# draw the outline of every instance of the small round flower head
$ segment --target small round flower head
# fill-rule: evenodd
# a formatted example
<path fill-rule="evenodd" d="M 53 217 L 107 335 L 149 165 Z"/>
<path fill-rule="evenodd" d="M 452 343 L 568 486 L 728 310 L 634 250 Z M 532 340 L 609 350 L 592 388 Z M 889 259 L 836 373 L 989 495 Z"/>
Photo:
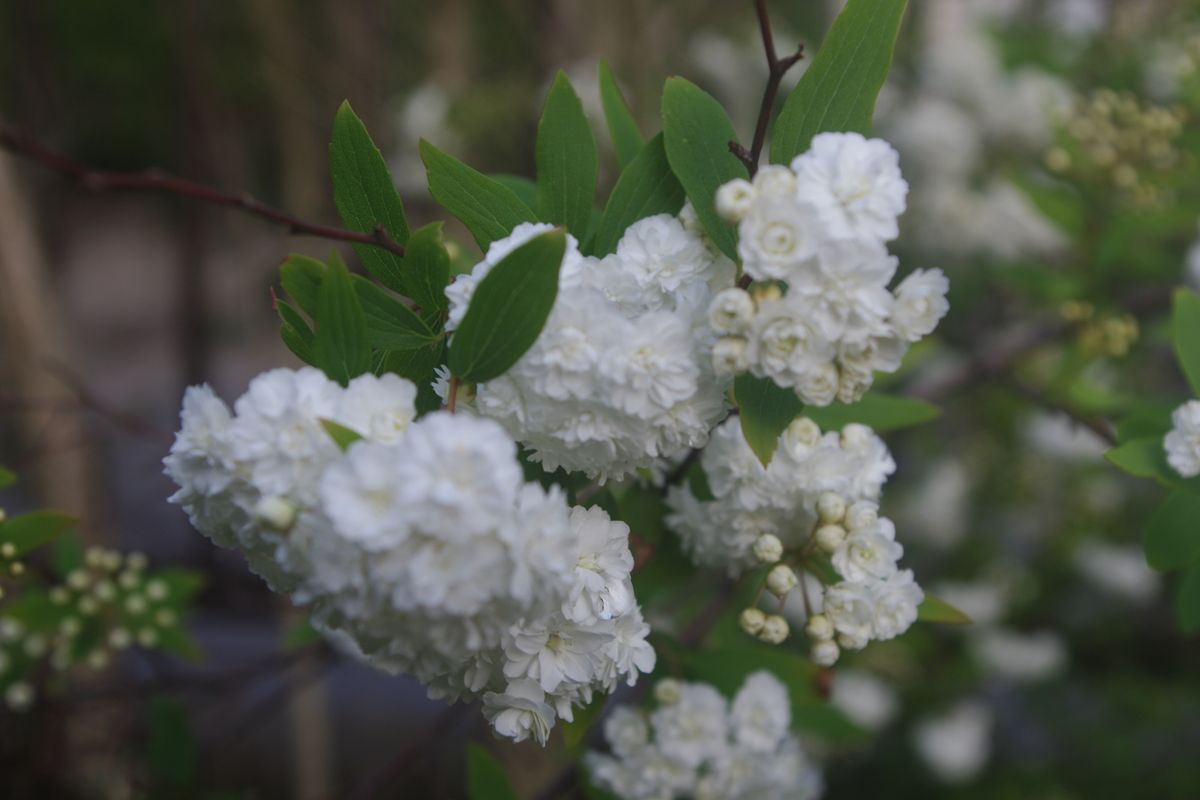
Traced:
<path fill-rule="evenodd" d="M 784 550 L 783 545 L 779 538 L 773 534 L 766 533 L 759 537 L 754 546 L 754 552 L 755 556 L 761 563 L 768 564 L 773 564 L 779 561 L 783 554 Z"/>
<path fill-rule="evenodd" d="M 726 337 L 717 341 L 713 347 L 713 369 L 717 375 L 731 375 L 744 371 L 747 366 L 747 357 L 748 343 L 745 339 L 737 337 Z"/>
<path fill-rule="evenodd" d="M 834 637 L 834 629 L 832 624 L 826 616 L 822 614 L 814 614 L 808 618 L 805 628 L 805 632 L 808 637 L 816 641 L 832 640 Z"/>
<path fill-rule="evenodd" d="M 656 683 L 654 689 L 654 697 L 657 702 L 664 705 L 671 705 L 679 702 L 682 696 L 682 685 L 678 680 L 671 678 L 664 678 Z"/>
<path fill-rule="evenodd" d="M 890 323 L 897 336 L 907 341 L 912 342 L 930 334 L 949 310 L 949 304 L 946 298 L 950 283 L 940 269 L 914 271 L 895 288 L 895 301 L 891 309 Z"/>
<path fill-rule="evenodd" d="M 740 288 L 734 287 L 722 291 L 714 297 L 709 307 L 709 322 L 715 332 L 723 334 L 743 334 L 747 329 L 755 311 L 754 301 L 746 291 Z"/>
<path fill-rule="evenodd" d="M 778 564 L 767 574 L 766 585 L 769 591 L 776 595 L 781 597 L 787 594 L 798 585 L 799 580 L 794 570 L 789 566 L 782 564 Z"/>
<path fill-rule="evenodd" d="M 1192 400 L 1177 408 L 1172 415 L 1172 430 L 1165 435 L 1164 442 L 1168 462 L 1173 469 L 1183 477 L 1188 478 L 1200 475 L 1200 400 Z"/>
<path fill-rule="evenodd" d="M 840 655 L 840 649 L 837 643 L 830 639 L 823 639 L 815 642 L 812 647 L 811 656 L 813 662 L 819 666 L 826 667 L 831 667 L 836 663 Z"/>
<path fill-rule="evenodd" d="M 755 188 L 749 181 L 742 179 L 736 179 L 721 186 L 715 196 L 715 206 L 718 214 L 728 222 L 734 223 L 740 222 L 753 206 L 756 192 Z"/>
<path fill-rule="evenodd" d="M 758 608 L 749 607 L 743 610 L 739 616 L 739 626 L 746 633 L 752 636 L 756 636 L 762 631 L 767 619 L 766 614 Z"/>
<path fill-rule="evenodd" d="M 846 538 L 847 534 L 846 530 L 841 525 L 835 524 L 827 524 L 819 527 L 815 532 L 816 541 L 821 550 L 827 553 L 833 553 L 841 547 Z"/>
<path fill-rule="evenodd" d="M 759 639 L 769 644 L 780 644 L 788 638 L 789 632 L 789 626 L 785 618 L 780 615 L 769 615 L 766 619 L 763 627 L 758 636 Z"/>
<path fill-rule="evenodd" d="M 845 518 L 846 508 L 845 500 L 839 495 L 833 492 L 824 492 L 819 497 L 817 503 L 818 516 L 823 523 L 830 524 L 839 524 Z"/>

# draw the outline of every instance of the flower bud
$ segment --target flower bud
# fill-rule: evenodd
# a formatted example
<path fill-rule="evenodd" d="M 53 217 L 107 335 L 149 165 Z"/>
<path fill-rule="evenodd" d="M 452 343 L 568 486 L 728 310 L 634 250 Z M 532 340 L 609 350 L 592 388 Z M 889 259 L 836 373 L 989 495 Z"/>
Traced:
<path fill-rule="evenodd" d="M 845 526 L 848 530 L 855 531 L 866 530 L 872 527 L 878 520 L 878 507 L 875 503 L 860 501 L 851 505 L 847 510 L 846 515 Z"/>
<path fill-rule="evenodd" d="M 159 636 L 157 631 L 152 628 L 141 628 L 137 633 L 136 638 L 139 645 L 146 648 L 151 648 L 157 645 L 159 641 Z"/>
<path fill-rule="evenodd" d="M 844 633 L 839 633 L 837 637 L 838 644 L 844 649 L 856 651 L 861 650 L 866 647 L 869 640 L 866 636 L 854 636 Z"/>
<path fill-rule="evenodd" d="M 716 341 L 713 347 L 713 367 L 716 372 L 723 375 L 734 374 L 745 371 L 748 365 L 746 355 L 748 345 L 745 339 L 738 337 L 726 337 Z"/>
<path fill-rule="evenodd" d="M 739 625 L 744 632 L 752 636 L 757 636 L 762 630 L 767 618 L 765 613 L 757 608 L 750 607 L 743 610 L 739 616 Z"/>
<path fill-rule="evenodd" d="M 773 534 L 765 533 L 760 536 L 756 541 L 753 547 L 753 552 L 758 561 L 765 564 L 773 564 L 779 561 L 783 554 L 783 545 L 780 539 Z"/>
<path fill-rule="evenodd" d="M 84 591 L 89 585 L 90 581 L 88 573 L 82 569 L 76 569 L 69 573 L 66 580 L 68 586 L 77 591 Z"/>
<path fill-rule="evenodd" d="M 144 570 L 148 565 L 148 559 L 146 555 L 140 552 L 136 551 L 128 554 L 126 561 L 128 567 L 133 570 L 138 571 Z"/>
<path fill-rule="evenodd" d="M 745 290 L 735 287 L 723 290 L 714 297 L 710 304 L 708 312 L 710 325 L 714 331 L 724 334 L 740 334 L 745 331 L 754 315 L 755 309 L 754 302 Z"/>
<path fill-rule="evenodd" d="M 92 592 L 96 599 L 102 602 L 110 602 L 116 597 L 116 587 L 110 580 L 104 579 L 96 584 Z"/>
<path fill-rule="evenodd" d="M 754 203 L 756 194 L 754 186 L 748 181 L 744 179 L 735 179 L 721 186 L 717 191 L 714 198 L 716 211 L 725 221 L 732 223 L 739 222 L 750 210 Z"/>
<path fill-rule="evenodd" d="M 122 650 L 128 648 L 132 643 L 132 634 L 125 628 L 118 627 L 113 629 L 109 632 L 108 639 L 109 646 L 116 650 Z"/>
<path fill-rule="evenodd" d="M 783 642 L 787 639 L 789 632 L 789 626 L 785 618 L 780 615 L 770 615 L 766 619 L 762 629 L 757 637 L 762 641 L 769 644 L 779 644 Z"/>
<path fill-rule="evenodd" d="M 0 523 L 3 523 L 7 518 L 7 514 L 5 509 L 0 508 Z"/>
<path fill-rule="evenodd" d="M 847 532 L 841 525 L 833 524 L 820 526 L 815 533 L 817 544 L 824 552 L 832 553 L 838 549 L 847 536 Z"/>
<path fill-rule="evenodd" d="M 812 648 L 811 657 L 813 662 L 819 666 L 825 667 L 829 667 L 836 663 L 840 655 L 840 650 L 837 644 L 831 640 L 825 640 L 815 643 Z"/>
<path fill-rule="evenodd" d="M 757 171 L 752 186 L 758 193 L 776 197 L 788 196 L 795 192 L 797 183 L 796 175 L 790 168 L 780 165 L 768 165 L 761 168 Z"/>
<path fill-rule="evenodd" d="M 139 582 L 139 577 L 137 573 L 129 570 L 120 573 L 117 580 L 122 589 L 130 590 L 138 586 Z"/>
<path fill-rule="evenodd" d="M 7 559 L 13 558 L 17 555 L 15 545 L 11 542 L 5 542 L 0 545 L 0 557 Z M 0 523 L 4 520 L 0 519 Z"/>
<path fill-rule="evenodd" d="M 56 586 L 51 589 L 49 593 L 49 598 L 52 604 L 60 606 L 69 602 L 70 594 L 64 587 Z"/>
<path fill-rule="evenodd" d="M 23 649 L 26 655 L 34 659 L 39 658 L 45 654 L 49 648 L 49 644 L 45 636 L 38 634 L 30 634 L 25 638 Z"/>
<path fill-rule="evenodd" d="M 664 705 L 672 705 L 680 701 L 682 691 L 682 687 L 679 681 L 673 678 L 664 678 L 656 683 L 654 690 L 654 695 L 657 702 Z"/>
<path fill-rule="evenodd" d="M 124 604 L 127 611 L 131 614 L 138 615 L 143 614 L 148 610 L 148 605 L 144 597 L 134 594 L 127 597 Z"/>
<path fill-rule="evenodd" d="M 296 507 L 283 498 L 275 496 L 269 496 L 261 499 L 255 507 L 254 513 L 258 521 L 279 532 L 286 532 L 291 528 L 295 521 L 297 514 Z"/>
<path fill-rule="evenodd" d="M 34 698 L 34 691 L 32 686 L 26 681 L 17 681 L 9 685 L 5 692 L 5 702 L 11 710 L 19 712 L 27 710 L 32 705 Z"/>
<path fill-rule="evenodd" d="M 792 568 L 781 563 L 772 568 L 767 577 L 766 582 L 767 589 L 777 596 L 782 597 L 798 585 L 798 578 Z"/>
<path fill-rule="evenodd" d="M 163 601 L 168 597 L 169 591 L 167 584 L 162 579 L 153 579 L 147 583 L 145 589 L 147 597 L 155 601 Z"/>
<path fill-rule="evenodd" d="M 804 630 L 808 636 L 815 641 L 819 641 L 832 640 L 835 632 L 831 621 L 823 614 L 814 614 L 809 619 Z"/>
<path fill-rule="evenodd" d="M 94 670 L 101 670 L 108 666 L 110 660 L 107 652 L 103 650 L 93 650 L 87 657 L 87 665 Z"/>
<path fill-rule="evenodd" d="M 844 499 L 839 495 L 833 492 L 823 492 L 818 499 L 817 506 L 818 516 L 823 523 L 830 524 L 838 524 L 844 520 L 846 512 L 846 504 Z"/>
<path fill-rule="evenodd" d="M 789 424 L 784 433 L 784 440 L 793 452 L 802 452 L 820 443 L 821 433 L 819 426 L 808 417 L 798 417 Z"/>

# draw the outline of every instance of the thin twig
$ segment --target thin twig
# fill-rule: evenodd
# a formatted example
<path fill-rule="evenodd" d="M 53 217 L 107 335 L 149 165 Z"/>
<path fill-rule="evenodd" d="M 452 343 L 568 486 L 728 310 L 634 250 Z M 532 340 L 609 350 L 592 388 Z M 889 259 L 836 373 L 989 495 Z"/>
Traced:
<path fill-rule="evenodd" d="M 773 32 L 765 0 L 755 0 L 755 6 L 768 67 L 768 79 L 764 91 L 754 136 L 751 147 L 748 151 L 737 142 L 729 142 L 730 151 L 745 164 L 752 178 L 756 173 L 782 78 L 793 65 L 803 58 L 803 45 L 799 46 L 795 52 L 782 58 L 777 55 Z"/>
<path fill-rule="evenodd" d="M 86 191 L 94 193 L 119 192 L 146 192 L 170 194 L 209 204 L 236 209 L 283 227 L 293 234 L 378 247 L 400 256 L 404 256 L 405 248 L 389 236 L 381 224 L 371 232 L 365 233 L 309 222 L 258 200 L 246 193 L 229 193 L 155 169 L 127 172 L 101 170 L 82 163 L 8 126 L 0 125 L 0 147 L 65 177 Z"/>

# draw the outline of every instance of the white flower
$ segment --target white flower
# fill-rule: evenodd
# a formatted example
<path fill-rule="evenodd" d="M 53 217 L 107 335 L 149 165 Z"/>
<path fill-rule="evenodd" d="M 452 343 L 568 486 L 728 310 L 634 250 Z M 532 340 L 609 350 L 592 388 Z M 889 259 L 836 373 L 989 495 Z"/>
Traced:
<path fill-rule="evenodd" d="M 353 430 L 369 440 L 380 442 L 393 442 L 400 438 L 416 416 L 416 386 L 410 381 L 393 374 L 389 373 L 381 376 L 366 374 L 351 380 L 340 400 L 335 418 L 338 423 Z"/>
<path fill-rule="evenodd" d="M 940 778 L 949 783 L 965 783 L 975 777 L 986 764 L 991 749 L 991 713 L 986 707 L 974 702 L 963 702 L 943 716 L 925 720 L 915 728 L 914 737 L 917 751 L 930 769 Z"/>
<path fill-rule="evenodd" d="M 741 334 L 745 332 L 755 312 L 754 301 L 746 291 L 740 288 L 734 287 L 722 291 L 713 298 L 708 311 L 710 324 L 714 331 L 723 334 Z"/>
<path fill-rule="evenodd" d="M 736 337 L 728 337 L 718 340 L 713 347 L 713 367 L 717 374 L 726 375 L 738 373 L 744 371 L 748 365 L 747 355 L 748 343 L 745 339 Z"/>
<path fill-rule="evenodd" d="M 511 632 L 512 639 L 504 650 L 508 660 L 504 667 L 504 673 L 510 679 L 527 678 L 537 681 L 542 690 L 548 693 L 554 692 L 565 682 L 582 686 L 593 682 L 595 669 L 593 655 L 604 643 L 605 637 L 575 625 L 567 620 L 551 618 L 526 625 L 514 626 Z"/>
<path fill-rule="evenodd" d="M 857 581 L 872 579 L 886 579 L 896 572 L 896 563 L 903 553 L 903 547 L 895 541 L 895 528 L 889 519 L 878 519 L 874 525 L 853 530 L 842 541 L 832 555 L 833 566 L 842 577 L 848 580 Z"/>
<path fill-rule="evenodd" d="M 838 633 L 860 640 L 870 640 L 874 632 L 876 615 L 875 610 L 875 600 L 871 585 L 865 582 L 857 582 L 845 581 L 828 588 L 825 594 L 823 612 L 833 624 Z"/>
<path fill-rule="evenodd" d="M 1061 672 L 1067 660 L 1066 646 L 1060 637 L 1052 631 L 1042 631 L 1024 634 L 999 628 L 992 628 L 981 632 L 973 641 L 973 651 L 977 659 L 986 667 L 1002 677 L 1018 681 L 1037 681 L 1047 679 Z"/>
<path fill-rule="evenodd" d="M 229 429 L 232 419 L 229 408 L 219 399 L 208 385 L 187 388 L 184 396 L 181 414 L 181 428 L 171 448 L 170 455 L 165 459 L 166 471 L 177 483 L 201 495 L 210 496 L 224 490 L 231 480 L 230 469 L 233 453 L 229 437 Z"/>
<path fill-rule="evenodd" d="M 912 570 L 902 570 L 893 574 L 876 586 L 874 591 L 873 626 L 875 639 L 888 640 L 905 632 L 916 620 L 919 606 L 925 595 L 914 581 Z M 826 613 L 830 613 L 827 605 Z"/>
<path fill-rule="evenodd" d="M 535 681 L 525 679 L 510 682 L 504 693 L 489 692 L 483 695 L 484 713 L 498 733 L 519 742 L 533 736 L 539 744 L 545 744 L 556 713 L 546 702 L 545 694 Z"/>
<path fill-rule="evenodd" d="M 947 313 L 949 306 L 946 296 L 949 286 L 948 280 L 940 269 L 928 270 L 917 270 L 904 279 L 895 289 L 895 300 L 890 321 L 897 334 L 908 341 L 915 341 L 932 332 L 941 318 Z"/>
<path fill-rule="evenodd" d="M 735 223 L 740 221 L 753 206 L 756 192 L 754 187 L 750 182 L 743 179 L 736 179 L 725 184 L 719 188 L 715 196 L 715 207 L 719 215 L 728 222 Z"/>
<path fill-rule="evenodd" d="M 1200 401 L 1192 399 L 1178 408 L 1172 414 L 1173 429 L 1164 437 L 1164 446 L 1166 450 L 1168 462 L 1173 469 L 1183 477 L 1188 478 L 1200 475 Z"/>
<path fill-rule="evenodd" d="M 833 685 L 831 703 L 842 711 L 853 722 L 868 731 L 880 731 L 895 717 L 899 704 L 895 690 L 882 680 L 867 672 L 853 669 L 842 669 L 837 672 Z"/>
<path fill-rule="evenodd" d="M 759 280 L 781 279 L 788 280 L 801 273 L 816 255 L 821 234 L 814 208 L 793 195 L 759 199 L 744 217 L 739 227 L 739 256 L 747 273 Z"/>
<path fill-rule="evenodd" d="M 794 159 L 791 165 L 796 174 L 797 191 L 800 197 L 814 205 L 823 223 L 833 236 L 840 238 L 869 238 L 886 241 L 896 238 L 899 232 L 897 218 L 904 211 L 908 186 L 900 174 L 898 153 L 886 142 L 879 139 L 865 139 L 860 133 L 822 133 L 813 138 L 811 149 Z"/>
<path fill-rule="evenodd" d="M 724 747 L 729 724 L 727 717 L 728 709 L 725 699 L 711 686 L 700 684 L 684 684 L 679 702 L 657 709 L 649 718 L 658 746 L 666 756 L 690 767 L 698 767 L 707 759 L 719 754 Z"/>
<path fill-rule="evenodd" d="M 616 255 L 624 267 L 642 289 L 650 288 L 667 293 L 676 291 L 685 283 L 706 278 L 714 257 L 709 253 L 702 240 L 688 233 L 676 218 L 665 214 L 640 219 L 626 230 L 618 245 Z"/>
<path fill-rule="evenodd" d="M 331 465 L 322 476 L 320 486 L 322 508 L 341 536 L 373 550 L 395 547 L 408 537 L 409 530 L 409 510 L 405 506 L 397 474 L 397 463 L 407 456 L 401 449 L 365 442 L 356 442 L 349 449 L 344 459 Z"/>
<path fill-rule="evenodd" d="M 765 752 L 774 750 L 786 735 L 791 723 L 790 702 L 786 688 L 774 675 L 765 671 L 758 671 L 749 675 L 733 700 L 730 717 L 735 741 L 752 751 Z"/>
<path fill-rule="evenodd" d="M 576 507 L 571 511 L 570 524 L 575 537 L 577 553 L 574 568 L 574 582 L 570 593 L 563 607 L 563 613 L 570 619 L 580 624 L 591 624 L 625 614 L 633 610 L 635 600 L 629 578 L 634 562 L 628 543 L 629 527 L 621 522 L 611 521 L 603 509 Z"/>
<path fill-rule="evenodd" d="M 604 723 L 604 734 L 615 755 L 622 758 L 629 758 L 635 755 L 649 743 L 649 727 L 643 714 L 633 707 L 623 705 L 615 708 Z"/>

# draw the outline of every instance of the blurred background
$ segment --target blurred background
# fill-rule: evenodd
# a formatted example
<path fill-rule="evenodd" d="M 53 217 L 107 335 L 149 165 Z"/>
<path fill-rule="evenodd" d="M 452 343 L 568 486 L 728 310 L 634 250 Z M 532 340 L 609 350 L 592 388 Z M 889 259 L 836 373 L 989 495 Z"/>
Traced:
<path fill-rule="evenodd" d="M 889 389 L 935 401 L 945 412 L 935 423 L 888 439 L 901 467 L 883 495 L 921 583 L 974 618 L 968 629 L 920 627 L 839 667 L 832 687 L 838 722 L 807 731 L 827 768 L 828 797 L 1183 798 L 1200 796 L 1199 646 L 1172 613 L 1172 583 L 1145 567 L 1139 539 L 1160 491 L 1117 472 L 1102 460 L 1111 426 L 1139 401 L 1175 407 L 1185 395 L 1163 324 L 1173 286 L 1199 285 L 1200 5 L 1182 0 L 912 0 L 875 128 L 898 147 L 911 191 L 898 254 L 906 268 L 941 266 L 952 278 L 952 308 L 935 341 L 916 350 Z M 164 195 L 92 193 L 0 150 L 0 463 L 22 476 L 0 499 L 9 513 L 46 505 L 79 514 L 83 541 L 146 553 L 152 565 L 194 568 L 206 579 L 187 624 L 203 656 L 195 663 L 131 650 L 102 670 L 85 670 L 23 712 L 0 708 L 0 796 L 209 798 L 461 797 L 464 741 L 483 741 L 504 760 L 522 797 L 535 797 L 562 769 L 561 744 L 543 751 L 494 743 L 477 714 L 427 700 L 420 685 L 359 666 L 310 639 L 298 612 L 189 527 L 161 470 L 184 386 L 207 381 L 230 400 L 262 369 L 298 363 L 280 341 L 270 290 L 288 251 L 325 257 L 331 243 L 291 236 L 252 217 Z M 424 137 L 484 172 L 533 176 L 533 138 L 543 93 L 557 69 L 565 70 L 583 98 L 604 152 L 603 186 L 616 178 L 595 87 L 598 58 L 610 62 L 645 132 L 655 130 L 662 80 L 681 73 L 720 98 L 747 140 L 767 75 L 751 3 L 738 0 L 439 0 L 245 0 L 239 3 L 198 0 L 0 0 L 0 122 L 94 166 L 121 171 L 155 167 L 271 203 L 307 220 L 337 224 L 325 161 L 329 130 L 338 103 L 348 98 L 384 152 L 415 227 L 436 217 L 415 145 Z M 838 2 L 771 2 L 780 50 L 802 42 L 814 53 Z M 459 234 L 460 259 L 469 267 L 478 251 Z"/>

